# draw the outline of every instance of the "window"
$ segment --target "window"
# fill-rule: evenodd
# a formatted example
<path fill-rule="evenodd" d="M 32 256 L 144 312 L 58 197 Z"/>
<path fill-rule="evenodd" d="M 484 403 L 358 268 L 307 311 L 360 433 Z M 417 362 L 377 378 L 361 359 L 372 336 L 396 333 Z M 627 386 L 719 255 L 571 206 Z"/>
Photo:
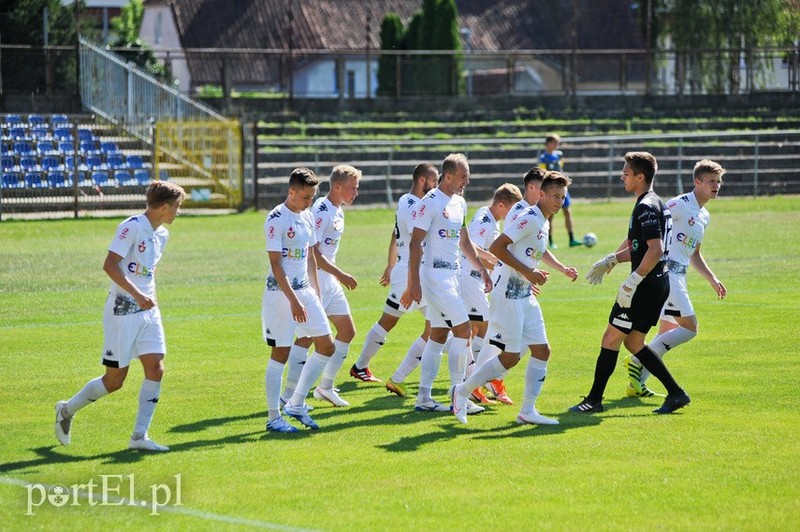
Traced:
<path fill-rule="evenodd" d="M 347 86 L 347 98 L 355 98 L 356 86 L 356 75 L 354 70 L 348 70 L 347 73 L 346 88 Z"/>

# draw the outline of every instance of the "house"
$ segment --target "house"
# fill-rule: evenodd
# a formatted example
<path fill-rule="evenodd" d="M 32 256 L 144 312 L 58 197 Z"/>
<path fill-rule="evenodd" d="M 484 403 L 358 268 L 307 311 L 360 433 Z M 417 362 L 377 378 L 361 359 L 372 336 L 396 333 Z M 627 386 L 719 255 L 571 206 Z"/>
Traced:
<path fill-rule="evenodd" d="M 406 24 L 423 1 L 419 0 L 180 0 L 145 0 L 145 12 L 140 37 L 153 48 L 157 56 L 169 62 L 183 92 L 192 92 L 205 85 L 222 86 L 222 79 L 229 79 L 232 88 L 242 91 L 291 91 L 297 97 L 332 98 L 336 97 L 359 98 L 376 95 L 377 83 L 379 36 L 381 21 L 387 12 L 396 12 Z M 593 50 L 610 49 L 643 50 L 642 36 L 629 0 L 457 0 L 469 87 L 480 93 L 565 91 L 565 70 L 572 66 L 566 58 L 573 49 Z M 598 59 L 577 64 L 577 72 L 586 90 L 613 90 L 619 86 L 619 74 L 598 55 Z M 641 83 L 644 76 L 641 66 L 628 68 L 626 80 Z"/>

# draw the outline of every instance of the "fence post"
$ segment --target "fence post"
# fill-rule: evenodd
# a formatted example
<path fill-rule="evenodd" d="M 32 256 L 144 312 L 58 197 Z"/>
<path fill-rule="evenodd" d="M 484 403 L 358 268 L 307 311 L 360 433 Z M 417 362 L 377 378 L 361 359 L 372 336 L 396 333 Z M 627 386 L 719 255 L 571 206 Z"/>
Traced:
<path fill-rule="evenodd" d="M 754 196 L 758 196 L 759 190 L 759 135 L 755 133 L 754 144 L 754 158 L 753 181 L 753 188 Z"/>
<path fill-rule="evenodd" d="M 73 202 L 73 214 L 75 219 L 78 219 L 79 215 L 79 210 L 78 199 L 80 175 L 79 176 L 80 160 L 79 162 L 80 153 L 79 149 L 80 143 L 78 136 L 78 131 L 79 127 L 77 121 L 73 125 Z"/>
<path fill-rule="evenodd" d="M 385 182 L 386 186 L 386 191 L 387 205 L 390 209 L 393 205 L 393 201 L 391 185 L 392 164 L 393 160 L 393 149 L 391 146 L 388 151 L 387 160 L 386 178 Z"/>
<path fill-rule="evenodd" d="M 678 148 L 678 154 L 676 182 L 676 195 L 679 195 L 683 193 L 682 179 L 681 178 L 682 173 L 683 151 L 683 137 L 681 136 L 678 140 L 679 143 Z"/>
<path fill-rule="evenodd" d="M 252 165 L 253 187 L 254 194 L 253 205 L 254 209 L 258 211 L 258 198 L 259 194 L 258 181 L 258 129 L 257 131 L 258 122 L 257 120 L 252 123 Z"/>
<path fill-rule="evenodd" d="M 614 145 L 613 141 L 609 141 L 608 156 L 607 158 L 608 162 L 607 185 L 607 201 L 611 201 L 611 191 L 613 175 L 614 161 Z"/>

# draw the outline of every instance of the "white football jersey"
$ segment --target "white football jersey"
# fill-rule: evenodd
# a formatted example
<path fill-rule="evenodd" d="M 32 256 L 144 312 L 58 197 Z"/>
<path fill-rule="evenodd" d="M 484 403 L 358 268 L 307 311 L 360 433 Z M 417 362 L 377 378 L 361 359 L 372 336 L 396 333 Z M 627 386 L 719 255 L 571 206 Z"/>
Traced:
<path fill-rule="evenodd" d="M 123 257 L 121 264 L 123 273 L 128 280 L 147 297 L 155 298 L 155 277 L 156 266 L 162 255 L 169 236 L 168 230 L 162 226 L 154 230 L 146 216 L 142 214 L 135 216 L 131 216 L 118 225 L 115 236 L 108 248 L 109 251 Z M 129 293 L 112 281 L 110 290 L 112 294 L 130 297 Z"/>
<path fill-rule="evenodd" d="M 314 218 L 308 209 L 295 213 L 284 204 L 280 204 L 269 213 L 265 222 L 266 250 L 281 252 L 281 263 L 290 282 L 295 289 L 308 285 L 308 278 L 307 257 L 311 249 L 317 242 L 314 227 Z M 277 282 L 271 271 L 267 278 L 268 285 Z"/>
<path fill-rule="evenodd" d="M 471 239 L 475 246 L 479 247 L 487 251 L 494 240 L 500 234 L 499 222 L 495 220 L 488 206 L 482 206 L 476 211 L 467 227 Z M 462 253 L 461 255 L 462 265 L 465 269 L 472 269 L 473 267 Z"/>
<path fill-rule="evenodd" d="M 504 222 L 504 226 L 508 225 L 522 213 L 527 209 L 530 208 L 530 204 L 523 198 L 513 205 L 507 214 Z"/>
<path fill-rule="evenodd" d="M 533 206 L 520 213 L 514 220 L 505 226 L 503 233 L 509 237 L 512 242 L 508 247 L 509 252 L 528 268 L 536 268 L 547 249 L 549 229 L 549 223 L 537 205 Z M 515 269 L 500 262 L 495 269 L 496 289 L 506 293 L 506 297 L 514 299 L 530 291 L 530 283 Z"/>
<path fill-rule="evenodd" d="M 666 203 L 672 215 L 672 231 L 668 259 L 687 266 L 690 264 L 690 258 L 703 239 L 705 231 L 710 222 L 710 215 L 705 207 L 700 207 L 693 192 L 674 197 Z"/>
<path fill-rule="evenodd" d="M 410 193 L 406 193 L 399 199 L 396 211 L 395 238 L 395 244 L 397 251 L 397 261 L 395 267 L 407 268 L 408 264 L 408 246 L 410 242 L 413 229 L 413 224 L 421 199 Z"/>
<path fill-rule="evenodd" d="M 320 251 L 330 262 L 335 263 L 337 254 L 344 229 L 345 222 L 343 208 L 334 206 L 326 196 L 316 200 L 311 210 L 314 215 L 316 236 L 317 240 L 320 244 Z"/>
<path fill-rule="evenodd" d="M 427 231 L 424 250 L 424 263 L 426 267 L 433 267 L 437 261 L 441 261 L 458 265 L 460 253 L 460 228 L 465 227 L 466 203 L 463 197 L 457 194 L 450 196 L 445 195 L 437 188 L 430 191 L 421 201 L 413 226 Z"/>

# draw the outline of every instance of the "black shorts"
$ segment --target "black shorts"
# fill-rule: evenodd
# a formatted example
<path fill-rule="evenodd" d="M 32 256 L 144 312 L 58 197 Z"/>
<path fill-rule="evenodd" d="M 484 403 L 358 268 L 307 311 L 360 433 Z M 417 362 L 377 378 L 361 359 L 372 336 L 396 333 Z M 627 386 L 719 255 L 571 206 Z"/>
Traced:
<path fill-rule="evenodd" d="M 644 282 L 639 285 L 633 297 L 631 307 L 627 308 L 621 307 L 615 302 L 610 313 L 608 323 L 628 335 L 633 329 L 645 334 L 658 323 L 663 306 L 669 295 L 669 278 L 665 274 L 663 277 Z"/>

